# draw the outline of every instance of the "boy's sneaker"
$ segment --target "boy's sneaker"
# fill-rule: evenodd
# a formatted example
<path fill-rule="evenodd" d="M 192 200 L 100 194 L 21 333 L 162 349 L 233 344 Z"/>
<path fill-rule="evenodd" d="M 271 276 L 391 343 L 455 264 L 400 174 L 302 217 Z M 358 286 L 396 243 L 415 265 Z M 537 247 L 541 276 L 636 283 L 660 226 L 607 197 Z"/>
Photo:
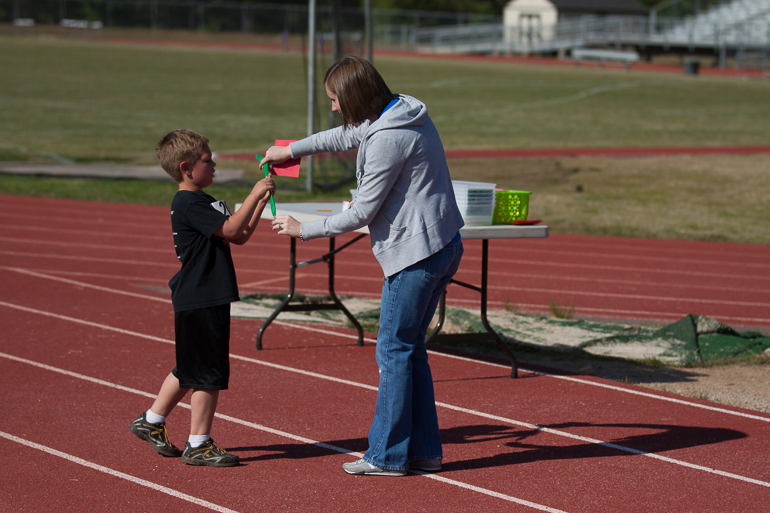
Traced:
<path fill-rule="evenodd" d="M 196 448 L 192 448 L 188 440 L 185 444 L 181 459 L 185 463 L 191 465 L 203 466 L 226 467 L 235 466 L 239 464 L 239 457 L 228 453 L 223 449 L 217 446 L 211 438 L 204 443 Z"/>
<path fill-rule="evenodd" d="M 353 463 L 347 463 L 343 464 L 343 470 L 349 474 L 356 475 L 366 475 L 389 476 L 406 476 L 406 470 L 395 470 L 383 469 L 372 465 L 362 459 L 361 459 Z"/>
<path fill-rule="evenodd" d="M 131 432 L 143 440 L 147 441 L 155 451 L 164 456 L 169 457 L 179 457 L 182 453 L 179 449 L 170 442 L 164 423 L 157 424 L 151 423 L 146 420 L 146 412 L 143 412 L 136 420 L 131 423 L 130 428 Z"/>
<path fill-rule="evenodd" d="M 410 470 L 419 470 L 431 472 L 435 472 L 441 470 L 441 459 L 426 459 L 424 460 L 410 460 L 409 464 Z"/>

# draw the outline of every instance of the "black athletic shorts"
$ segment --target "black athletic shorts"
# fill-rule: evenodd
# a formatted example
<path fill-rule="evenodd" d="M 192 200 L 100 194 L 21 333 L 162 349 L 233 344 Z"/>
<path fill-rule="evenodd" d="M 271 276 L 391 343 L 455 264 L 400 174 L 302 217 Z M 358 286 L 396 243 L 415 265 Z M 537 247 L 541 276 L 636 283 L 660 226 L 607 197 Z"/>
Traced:
<path fill-rule="evenodd" d="M 184 311 L 175 313 L 176 366 L 171 373 L 179 380 L 181 388 L 223 390 L 228 388 L 230 371 L 229 362 L 230 313 L 230 303 L 218 306 Z"/>

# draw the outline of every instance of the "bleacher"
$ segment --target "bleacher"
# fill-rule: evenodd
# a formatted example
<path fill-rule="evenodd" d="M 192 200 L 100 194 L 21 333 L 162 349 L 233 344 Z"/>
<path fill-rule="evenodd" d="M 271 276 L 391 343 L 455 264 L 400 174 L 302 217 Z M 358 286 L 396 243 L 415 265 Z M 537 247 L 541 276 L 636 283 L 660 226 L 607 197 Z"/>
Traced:
<path fill-rule="evenodd" d="M 687 17 L 681 22 L 671 27 L 662 34 L 666 40 L 691 42 L 695 44 L 712 44 L 716 46 L 726 44 L 760 47 L 768 45 L 768 34 L 770 30 L 770 0 L 732 0 L 731 2 L 721 3 L 708 9 Z"/>
<path fill-rule="evenodd" d="M 415 49 L 428 52 L 447 53 L 494 53 L 498 54 L 571 53 L 577 49 L 606 50 L 617 51 L 633 49 L 642 54 L 675 51 L 686 54 L 697 50 L 718 53 L 722 64 L 726 54 L 761 59 L 770 55 L 770 0 L 703 0 L 703 4 L 711 7 L 683 17 L 673 8 L 684 0 L 667 0 L 652 8 L 649 16 L 589 15 L 561 19 L 554 25 L 544 25 L 533 32 L 531 28 L 507 27 L 499 22 L 458 26 L 440 26 L 416 30 L 408 26 L 378 26 L 378 42 L 386 40 L 393 49 Z M 381 37 L 387 31 L 388 37 Z"/>

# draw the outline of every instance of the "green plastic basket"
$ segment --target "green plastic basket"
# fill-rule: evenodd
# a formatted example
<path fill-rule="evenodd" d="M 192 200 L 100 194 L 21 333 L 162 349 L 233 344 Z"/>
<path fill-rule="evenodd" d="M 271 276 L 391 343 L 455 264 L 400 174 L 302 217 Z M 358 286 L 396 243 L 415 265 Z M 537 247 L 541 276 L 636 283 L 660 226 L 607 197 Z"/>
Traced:
<path fill-rule="evenodd" d="M 516 221 L 522 221 L 527 219 L 528 214 L 529 200 L 531 192 L 527 191 L 505 190 L 497 190 L 495 194 L 495 205 L 492 225 L 510 224 Z"/>

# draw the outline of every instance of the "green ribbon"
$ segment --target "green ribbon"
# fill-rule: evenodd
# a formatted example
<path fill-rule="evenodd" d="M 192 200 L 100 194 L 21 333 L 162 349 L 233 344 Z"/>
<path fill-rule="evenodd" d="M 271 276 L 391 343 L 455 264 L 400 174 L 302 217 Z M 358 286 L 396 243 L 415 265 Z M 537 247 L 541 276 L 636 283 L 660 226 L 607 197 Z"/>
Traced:
<path fill-rule="evenodd" d="M 271 212 L 274 218 L 276 215 L 276 208 L 274 200 L 273 195 L 269 193 L 270 194 L 270 198 Z M 264 176 L 267 177 L 269 176 L 268 164 L 266 162 L 263 166 Z M 256 159 L 259 161 L 263 160 L 263 157 L 258 154 L 255 154 Z"/>

